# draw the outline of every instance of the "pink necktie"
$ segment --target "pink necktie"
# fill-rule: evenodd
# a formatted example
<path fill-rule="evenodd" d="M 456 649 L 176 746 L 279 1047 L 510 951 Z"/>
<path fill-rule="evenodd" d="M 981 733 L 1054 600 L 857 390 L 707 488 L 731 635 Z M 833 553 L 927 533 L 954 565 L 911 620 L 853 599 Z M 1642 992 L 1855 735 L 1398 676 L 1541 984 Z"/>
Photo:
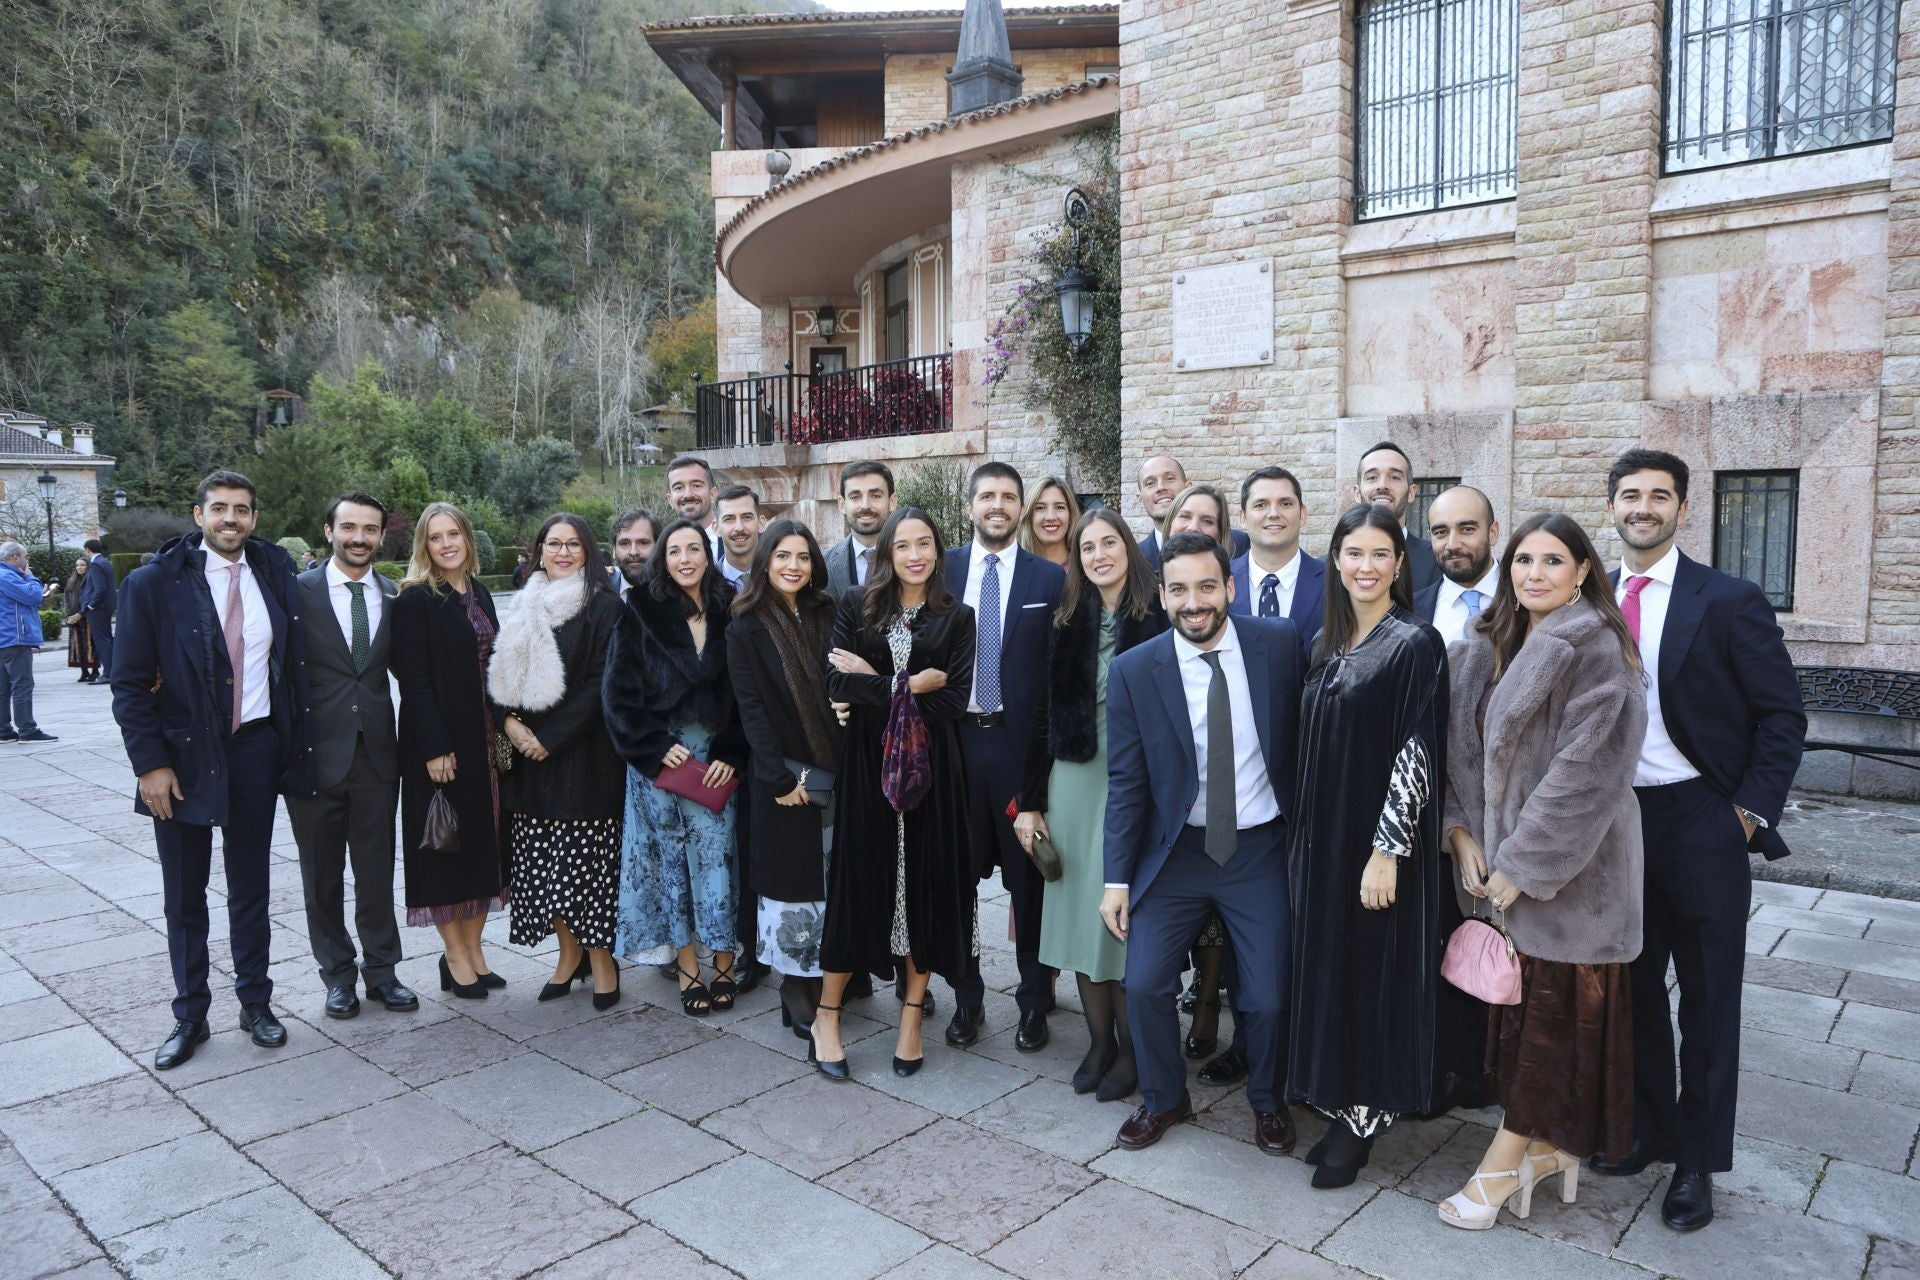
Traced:
<path fill-rule="evenodd" d="M 232 706 L 230 731 L 237 732 L 241 724 L 245 666 L 244 611 L 241 583 L 242 565 L 235 564 L 228 566 L 230 578 L 224 627 L 224 636 L 232 670 Z"/>
<path fill-rule="evenodd" d="M 1640 575 L 1629 577 L 1625 595 L 1621 603 L 1621 610 L 1631 635 L 1637 646 L 1641 643 L 1641 610 L 1640 595 L 1650 580 L 1649 576 Z"/>

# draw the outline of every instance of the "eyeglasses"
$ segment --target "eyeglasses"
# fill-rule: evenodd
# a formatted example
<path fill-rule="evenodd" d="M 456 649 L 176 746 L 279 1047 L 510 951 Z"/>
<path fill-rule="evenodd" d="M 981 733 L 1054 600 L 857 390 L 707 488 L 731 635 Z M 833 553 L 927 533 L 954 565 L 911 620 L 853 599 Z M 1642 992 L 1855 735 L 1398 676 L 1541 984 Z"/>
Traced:
<path fill-rule="evenodd" d="M 543 550 L 550 554 L 578 554 L 584 550 L 584 544 L 578 540 L 565 542 L 546 541 L 543 545 Z"/>

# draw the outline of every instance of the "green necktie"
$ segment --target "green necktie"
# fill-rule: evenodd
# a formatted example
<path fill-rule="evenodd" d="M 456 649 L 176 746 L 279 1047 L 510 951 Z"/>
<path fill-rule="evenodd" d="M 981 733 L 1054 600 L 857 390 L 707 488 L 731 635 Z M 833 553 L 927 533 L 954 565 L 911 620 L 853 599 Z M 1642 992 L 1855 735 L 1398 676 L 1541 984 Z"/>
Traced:
<path fill-rule="evenodd" d="M 352 662 L 357 673 L 365 670 L 370 653 L 370 628 L 364 593 L 366 584 L 359 582 L 349 582 L 345 584 L 351 595 L 352 653 Z"/>
<path fill-rule="evenodd" d="M 1207 702 L 1207 734 L 1208 764 L 1205 782 L 1206 816 L 1204 848 L 1208 856 L 1219 865 L 1224 866 L 1237 849 L 1237 795 L 1231 707 L 1228 687 L 1221 665 L 1221 655 L 1215 650 L 1200 655 L 1210 668 Z"/>

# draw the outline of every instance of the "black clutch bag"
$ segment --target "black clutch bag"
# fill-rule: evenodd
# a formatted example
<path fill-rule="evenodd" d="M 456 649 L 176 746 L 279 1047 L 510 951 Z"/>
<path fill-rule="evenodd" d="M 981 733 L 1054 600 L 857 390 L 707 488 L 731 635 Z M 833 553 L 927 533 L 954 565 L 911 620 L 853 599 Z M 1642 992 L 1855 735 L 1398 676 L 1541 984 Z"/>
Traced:
<path fill-rule="evenodd" d="M 457 816 L 443 789 L 436 787 L 426 813 L 422 839 L 419 848 L 423 851 L 451 854 L 460 852 L 460 839 Z"/>
<path fill-rule="evenodd" d="M 791 758 L 783 758 L 784 765 L 797 778 L 803 777 L 809 801 L 813 805 L 824 808 L 831 804 L 837 779 L 832 771 Z"/>
<path fill-rule="evenodd" d="M 1030 858 L 1046 882 L 1058 882 L 1063 874 L 1063 865 L 1059 854 L 1048 835 L 1036 833 L 1029 851 Z"/>

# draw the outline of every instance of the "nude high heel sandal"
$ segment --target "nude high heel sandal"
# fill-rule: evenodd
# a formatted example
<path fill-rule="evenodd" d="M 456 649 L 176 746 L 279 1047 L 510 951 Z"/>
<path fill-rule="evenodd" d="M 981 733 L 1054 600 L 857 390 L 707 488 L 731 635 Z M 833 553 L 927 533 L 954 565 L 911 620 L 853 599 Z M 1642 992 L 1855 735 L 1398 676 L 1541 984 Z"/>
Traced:
<path fill-rule="evenodd" d="M 1501 1200 L 1484 1205 L 1470 1198 L 1465 1189 L 1447 1198 L 1437 1209 L 1441 1220 L 1453 1226 L 1469 1230 L 1489 1230 L 1495 1225 L 1501 1209 L 1517 1194 L 1519 1198 L 1518 1205 L 1511 1210 L 1517 1218 L 1525 1219 L 1530 1215 L 1531 1197 L 1536 1182 L 1531 1160 L 1523 1159 L 1520 1168 L 1511 1171 L 1477 1172 L 1472 1175 L 1469 1186 L 1501 1178 L 1518 1178 L 1518 1183 Z M 1487 1195 L 1483 1185 L 1482 1194 Z"/>
<path fill-rule="evenodd" d="M 1526 1162 L 1531 1166 L 1540 1161 L 1550 1167 L 1535 1167 L 1533 1180 L 1536 1188 L 1555 1175 L 1561 1175 L 1560 1199 L 1563 1204 L 1576 1203 L 1578 1180 L 1581 1163 L 1579 1158 L 1557 1147 L 1553 1152 L 1526 1156 Z"/>

